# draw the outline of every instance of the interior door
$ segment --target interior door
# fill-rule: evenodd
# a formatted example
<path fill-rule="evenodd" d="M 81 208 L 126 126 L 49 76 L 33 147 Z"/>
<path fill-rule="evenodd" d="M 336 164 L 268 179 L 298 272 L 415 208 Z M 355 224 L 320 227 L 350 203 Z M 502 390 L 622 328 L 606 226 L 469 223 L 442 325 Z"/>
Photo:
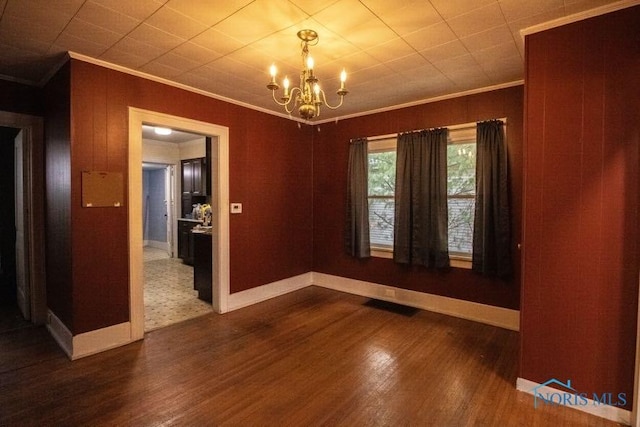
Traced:
<path fill-rule="evenodd" d="M 24 180 L 23 131 L 20 131 L 16 137 L 14 143 L 15 187 L 15 218 L 16 240 L 16 271 L 17 303 L 25 319 L 29 321 L 31 317 L 30 306 L 30 295 L 27 277 L 25 238 L 25 225 Z"/>

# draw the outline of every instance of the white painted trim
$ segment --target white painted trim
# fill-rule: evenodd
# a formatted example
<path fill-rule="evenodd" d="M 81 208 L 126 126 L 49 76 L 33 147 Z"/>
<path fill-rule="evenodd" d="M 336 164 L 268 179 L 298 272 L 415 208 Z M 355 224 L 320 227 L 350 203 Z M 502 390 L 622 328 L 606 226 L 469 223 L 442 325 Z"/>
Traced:
<path fill-rule="evenodd" d="M 45 230 L 41 225 L 44 208 L 44 162 L 44 122 L 42 117 L 28 115 L 10 112 L 0 111 L 0 126 L 19 128 L 23 131 L 24 156 L 23 161 L 24 190 L 25 250 L 28 272 L 26 276 L 26 286 L 29 290 L 30 300 L 30 322 L 37 324 L 44 324 L 47 320 L 46 285 L 45 250 Z"/>
<path fill-rule="evenodd" d="M 317 121 L 308 121 L 300 118 L 261 107 L 256 106 L 219 95 L 183 84 L 135 70 L 119 65 L 108 62 L 70 51 L 68 54 L 70 58 L 128 74 L 167 85 L 215 99 L 264 113 L 310 125 L 316 125 L 378 113 L 400 109 L 459 97 L 482 93 L 517 86 L 524 84 L 524 80 L 518 80 L 501 84 L 495 85 L 429 98 L 419 100 L 411 102 L 353 114 Z"/>
<path fill-rule="evenodd" d="M 308 123 L 307 121 L 282 113 L 256 106 L 219 95 L 183 84 L 163 78 L 132 69 L 71 51 L 68 54 L 70 58 L 120 72 L 181 89 L 201 95 L 264 113 L 304 123 Z"/>
<path fill-rule="evenodd" d="M 519 331 L 519 311 L 446 297 L 379 284 L 314 272 L 313 277 L 313 284 L 319 286 L 357 295 L 384 300 L 443 314 L 474 321 L 515 331 Z"/>
<path fill-rule="evenodd" d="M 317 125 L 327 123 L 337 122 L 341 120 L 349 119 L 368 115 L 386 112 L 406 108 L 432 103 L 455 98 L 493 91 L 517 86 L 524 85 L 524 80 L 517 80 L 511 82 L 458 92 L 430 98 L 427 98 L 411 102 L 382 108 L 329 119 L 311 122 L 312 125 Z"/>
<path fill-rule="evenodd" d="M 617 407 L 601 404 L 597 404 L 591 399 L 586 399 L 588 404 L 582 405 L 573 405 L 569 407 L 587 413 L 619 423 L 630 425 L 631 417 L 631 411 Z M 562 393 L 563 390 L 551 387 L 545 386 L 535 382 L 521 378 L 517 378 L 516 387 L 517 390 L 531 395 L 535 395 L 533 389 L 535 388 L 543 393 Z"/>
<path fill-rule="evenodd" d="M 605 5 L 599 7 L 563 17 L 529 27 L 521 29 L 520 33 L 522 37 L 551 29 L 609 13 L 631 7 L 640 4 L 640 0 L 623 0 L 618 2 Z"/>
<path fill-rule="evenodd" d="M 216 192 L 217 196 L 215 204 L 217 223 L 214 228 L 218 231 L 214 235 L 214 253 L 212 270 L 215 274 L 212 278 L 213 307 L 216 312 L 223 313 L 227 311 L 230 288 L 229 282 L 230 278 L 229 231 L 229 131 L 227 127 L 161 113 L 129 107 L 129 239 L 130 309 L 131 341 L 143 339 L 144 333 L 143 263 L 142 248 L 142 170 L 142 142 L 141 129 L 143 123 L 172 127 L 191 132 L 217 137 L 217 174 L 214 182 L 219 183 Z M 210 172 L 213 176 L 214 168 L 212 164 Z"/>
<path fill-rule="evenodd" d="M 231 294 L 229 297 L 228 309 L 230 311 L 242 308 L 279 296 L 307 287 L 312 285 L 312 273 L 307 273 L 278 281 L 236 293 Z"/>
<path fill-rule="evenodd" d="M 74 360 L 108 350 L 128 344 L 132 342 L 131 337 L 131 326 L 129 322 L 126 322 L 73 336 L 72 345 L 73 352 L 70 359 Z"/>
<path fill-rule="evenodd" d="M 632 409 L 631 424 L 635 427 L 640 427 L 640 293 L 638 296 L 638 307 L 636 329 L 636 345 L 635 364 L 634 387 L 633 410 Z M 639 284 L 640 282 L 640 275 L 639 277 Z"/>
<path fill-rule="evenodd" d="M 48 309 L 46 326 L 48 331 L 64 352 L 71 360 L 73 351 L 73 337 L 71 333 L 61 320 L 50 310 Z"/>

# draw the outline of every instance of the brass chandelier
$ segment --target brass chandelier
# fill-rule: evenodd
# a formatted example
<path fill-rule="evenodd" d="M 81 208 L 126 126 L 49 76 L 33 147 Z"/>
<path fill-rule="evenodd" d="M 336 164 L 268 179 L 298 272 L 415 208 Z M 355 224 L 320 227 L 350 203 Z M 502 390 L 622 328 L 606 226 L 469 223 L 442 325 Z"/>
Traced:
<path fill-rule="evenodd" d="M 334 106 L 328 105 L 324 91 L 320 88 L 318 79 L 314 73 L 314 63 L 313 59 L 309 54 L 308 45 L 315 46 L 319 40 L 318 35 L 314 30 L 306 29 L 298 32 L 297 35 L 301 41 L 302 51 L 302 70 L 300 74 L 300 83 L 299 87 L 294 87 L 290 89 L 290 83 L 288 77 L 284 76 L 283 83 L 284 92 L 279 101 L 276 97 L 276 92 L 280 87 L 276 81 L 277 70 L 274 63 L 270 68 L 271 81 L 267 84 L 267 88 L 272 91 L 273 98 L 276 103 L 284 107 L 288 114 L 291 114 L 297 106 L 300 116 L 305 119 L 309 120 L 320 115 L 320 108 L 323 104 L 328 108 L 335 110 L 343 104 L 344 96 L 349 92 L 345 89 L 346 71 L 343 69 L 340 76 L 341 84 L 340 89 L 336 92 L 340 99 L 339 105 Z"/>

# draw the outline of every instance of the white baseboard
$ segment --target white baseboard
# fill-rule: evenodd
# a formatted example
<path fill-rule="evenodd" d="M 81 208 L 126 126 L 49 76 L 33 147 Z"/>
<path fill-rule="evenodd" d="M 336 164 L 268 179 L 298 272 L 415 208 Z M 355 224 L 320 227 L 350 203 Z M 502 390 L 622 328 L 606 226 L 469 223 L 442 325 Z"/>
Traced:
<path fill-rule="evenodd" d="M 80 334 L 74 336 L 59 318 L 49 309 L 47 319 L 47 328 L 52 336 L 69 358 L 73 360 L 91 355 L 117 347 L 131 343 L 131 330 L 130 323 L 128 322 Z"/>
<path fill-rule="evenodd" d="M 111 326 L 77 335 L 73 337 L 73 349 L 72 360 L 87 356 L 131 343 L 131 326 L 129 321 L 121 324 Z"/>
<path fill-rule="evenodd" d="M 576 404 L 569 406 L 572 408 L 613 421 L 619 423 L 627 425 L 631 425 L 631 411 L 622 408 L 596 403 L 594 400 L 586 398 L 580 400 L 580 404 Z M 536 393 L 546 395 L 551 394 L 563 393 L 567 391 L 543 385 L 529 380 L 517 377 L 516 390 L 536 396 Z"/>
<path fill-rule="evenodd" d="M 319 286 L 344 292 L 401 304 L 430 311 L 487 324 L 515 331 L 519 331 L 519 311 L 451 298 L 384 285 L 320 273 L 313 272 L 313 284 Z"/>
<path fill-rule="evenodd" d="M 50 310 L 48 310 L 47 315 L 46 326 L 49 332 L 61 348 L 70 359 L 72 358 L 73 350 L 73 337 L 71 333 L 61 320 Z"/>
<path fill-rule="evenodd" d="M 232 311 L 238 309 L 254 304 L 291 292 L 307 287 L 312 285 L 312 273 L 306 273 L 300 275 L 274 282 L 239 292 L 230 294 L 228 300 L 228 311 Z"/>

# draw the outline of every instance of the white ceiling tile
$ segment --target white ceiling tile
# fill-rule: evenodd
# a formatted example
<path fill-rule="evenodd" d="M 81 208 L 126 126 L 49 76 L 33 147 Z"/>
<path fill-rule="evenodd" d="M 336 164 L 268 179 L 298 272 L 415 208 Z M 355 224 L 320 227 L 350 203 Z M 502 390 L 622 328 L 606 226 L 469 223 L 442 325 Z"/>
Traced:
<path fill-rule="evenodd" d="M 55 2 L 55 7 L 51 7 L 51 3 L 45 0 L 25 0 L 13 1 L 6 2 L 6 8 L 3 12 L 24 18 L 39 20 L 43 17 L 49 17 L 49 19 L 57 20 L 63 18 L 68 21 L 75 15 L 84 2 L 84 0 L 60 0 Z"/>
<path fill-rule="evenodd" d="M 443 19 L 430 3 L 423 0 L 407 0 L 401 3 L 391 2 L 387 0 L 363 0 L 364 5 L 368 8 L 396 33 L 401 36 L 414 32 L 423 28 L 443 21 Z"/>
<path fill-rule="evenodd" d="M 170 0 L 166 3 L 166 7 L 179 12 L 184 15 L 200 22 L 207 26 L 211 26 L 218 23 L 252 2 L 252 0 L 230 0 L 214 2 L 210 0 Z"/>
<path fill-rule="evenodd" d="M 466 46 L 469 51 L 472 52 L 489 48 L 493 46 L 498 45 L 510 40 L 512 37 L 512 33 L 509 27 L 505 24 L 498 27 L 495 27 L 484 32 L 476 33 L 472 35 L 461 39 L 462 43 Z"/>
<path fill-rule="evenodd" d="M 100 56 L 99 59 L 133 69 L 137 69 L 146 63 L 151 59 L 134 54 L 127 50 L 123 50 L 115 48 L 111 48 Z"/>
<path fill-rule="evenodd" d="M 439 73 L 423 56 L 417 53 L 413 53 L 403 57 L 397 58 L 391 61 L 385 62 L 385 66 L 391 69 L 396 73 L 399 73 L 403 75 L 412 75 L 417 74 L 424 77 L 427 74 Z"/>
<path fill-rule="evenodd" d="M 498 3 L 494 2 L 485 6 L 478 8 L 466 13 L 447 20 L 451 28 L 458 37 L 465 37 L 480 32 L 485 31 L 491 28 L 504 25 L 506 22 Z"/>
<path fill-rule="evenodd" d="M 127 37 L 156 47 L 164 51 L 170 50 L 185 42 L 185 40 L 146 24 L 142 24 L 130 33 Z"/>
<path fill-rule="evenodd" d="M 75 17 L 65 29 L 64 33 L 75 37 L 79 39 L 86 39 L 94 43 L 101 44 L 101 45 L 110 46 L 114 44 L 122 38 L 122 35 L 118 34 L 106 29 L 84 21 Z"/>
<path fill-rule="evenodd" d="M 308 28 L 319 32 L 319 42 L 310 48 L 322 86 L 331 98 L 339 83 L 337 75 L 344 67 L 348 74 L 347 87 L 351 92 L 339 111 L 323 110 L 323 118 L 363 112 L 367 110 L 522 79 L 524 47 L 520 29 L 619 0 L 408 0 L 399 3 L 382 0 L 230 0 L 224 2 L 209 0 L 0 0 L 0 74 L 39 84 L 68 48 L 121 66 L 138 69 L 245 103 L 281 111 L 273 102 L 266 86 L 269 64 L 277 63 L 280 78 L 286 74 L 296 81 L 301 67 L 299 30 Z"/>
<path fill-rule="evenodd" d="M 221 55 L 225 55 L 241 48 L 245 45 L 237 40 L 213 28 L 208 30 L 191 39 L 190 42 L 215 52 Z"/>
<path fill-rule="evenodd" d="M 276 2 L 269 0 L 256 0 L 216 25 L 215 29 L 227 35 L 231 35 L 238 40 L 246 44 L 249 44 L 268 36 L 288 27 L 293 23 L 305 20 L 308 16 L 298 8 L 289 2 Z"/>
<path fill-rule="evenodd" d="M 107 0 L 91 0 L 91 2 L 113 11 L 117 11 L 117 13 L 131 17 L 136 21 L 141 21 L 151 16 L 155 12 L 161 8 L 165 2 L 165 0 L 141 0 L 129 1 Z"/>
<path fill-rule="evenodd" d="M 314 15 L 340 0 L 292 0 L 290 1 L 306 13 L 310 15 Z"/>
<path fill-rule="evenodd" d="M 135 19 L 125 14 L 112 10 L 92 1 L 87 1 L 79 10 L 75 17 L 84 21 L 110 30 L 120 34 L 126 34 L 135 28 L 141 22 L 139 19 Z"/>
<path fill-rule="evenodd" d="M 469 53 L 468 49 L 458 40 L 454 40 L 454 41 L 440 45 L 430 49 L 420 52 L 422 56 L 432 63 L 438 62 L 461 56 L 468 55 Z"/>
<path fill-rule="evenodd" d="M 191 42 L 186 42 L 173 49 L 172 53 L 176 54 L 202 64 L 205 64 L 214 60 L 220 57 L 221 55 L 213 51 L 203 47 Z"/>
<path fill-rule="evenodd" d="M 430 0 L 430 2 L 435 8 L 445 19 L 449 19 L 459 15 L 465 14 L 474 9 L 496 2 L 496 0 L 454 0 L 456 1 L 448 0 Z"/>
<path fill-rule="evenodd" d="M 514 21 L 532 16 L 538 15 L 542 13 L 564 7 L 564 0 L 500 0 L 500 6 L 504 14 L 505 18 L 508 22 Z"/>
<path fill-rule="evenodd" d="M 418 51 L 422 51 L 456 40 L 457 38 L 447 23 L 442 22 L 442 23 L 435 24 L 404 36 L 403 38 Z"/>
<path fill-rule="evenodd" d="M 169 8 L 162 8 L 147 19 L 145 23 L 182 39 L 189 39 L 201 33 L 207 29 L 206 25 L 199 22 Z"/>
<path fill-rule="evenodd" d="M 367 53 L 378 60 L 382 62 L 392 61 L 400 57 L 404 57 L 408 55 L 416 53 L 416 50 L 399 37 L 366 50 Z"/>
<path fill-rule="evenodd" d="M 169 79 L 173 78 L 181 74 L 183 72 L 177 68 L 172 67 L 164 64 L 161 64 L 155 61 L 151 61 L 140 68 L 140 71 L 156 76 Z"/>
<path fill-rule="evenodd" d="M 79 38 L 67 33 L 62 33 L 57 39 L 54 44 L 53 48 L 74 52 L 92 57 L 98 57 L 109 48 L 107 45 L 100 44 L 84 39 Z"/>
<path fill-rule="evenodd" d="M 119 52 L 127 52 L 135 56 L 146 59 L 145 63 L 158 57 L 165 53 L 165 50 L 129 37 L 125 37 L 103 54 L 105 55 L 109 55 L 111 50 L 115 50 Z"/>
<path fill-rule="evenodd" d="M 153 62 L 160 65 L 164 65 L 178 70 L 182 73 L 195 69 L 210 61 L 199 61 L 193 60 L 183 56 L 170 52 L 157 58 Z"/>

